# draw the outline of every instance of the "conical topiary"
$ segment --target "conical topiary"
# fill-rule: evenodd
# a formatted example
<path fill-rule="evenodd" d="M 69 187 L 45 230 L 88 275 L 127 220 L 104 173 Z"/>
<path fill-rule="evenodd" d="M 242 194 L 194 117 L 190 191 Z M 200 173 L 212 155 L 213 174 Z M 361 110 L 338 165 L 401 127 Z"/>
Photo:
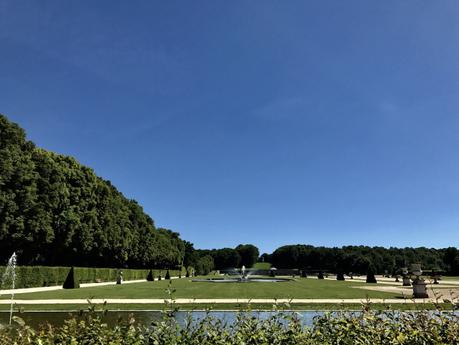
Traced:
<path fill-rule="evenodd" d="M 146 279 L 148 280 L 146 281 L 154 281 L 154 278 L 153 271 L 150 269 Z"/>
<path fill-rule="evenodd" d="M 377 283 L 377 281 L 375 277 L 374 270 L 372 266 L 369 266 L 368 270 L 367 271 L 366 283 Z"/>
<path fill-rule="evenodd" d="M 345 280 L 344 275 L 340 270 L 337 274 L 336 279 L 340 281 L 344 281 Z"/>
<path fill-rule="evenodd" d="M 168 269 L 165 276 L 165 280 L 170 280 L 170 274 L 169 269 Z"/>
<path fill-rule="evenodd" d="M 71 267 L 70 271 L 69 272 L 63 285 L 63 288 L 66 289 L 72 289 L 79 288 L 80 286 L 75 274 L 74 267 Z"/>

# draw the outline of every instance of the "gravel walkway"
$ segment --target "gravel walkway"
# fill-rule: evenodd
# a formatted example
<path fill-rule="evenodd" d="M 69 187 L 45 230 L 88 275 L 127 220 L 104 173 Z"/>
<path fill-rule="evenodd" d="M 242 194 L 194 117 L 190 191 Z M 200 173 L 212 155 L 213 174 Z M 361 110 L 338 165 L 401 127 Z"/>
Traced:
<path fill-rule="evenodd" d="M 33 292 L 54 291 L 63 289 L 63 286 L 50 286 L 46 287 L 24 288 L 10 290 L 12 289 L 6 290 L 0 290 L 0 295 L 10 294 L 14 291 L 15 296 L 17 294 L 29 293 Z M 98 283 L 88 283 L 80 284 L 80 288 L 93 287 L 112 285 L 116 285 L 116 282 L 102 282 Z M 135 280 L 123 281 L 123 284 L 127 284 L 136 283 L 147 282 L 144 278 L 143 280 Z M 171 277 L 171 279 L 178 279 L 178 277 Z M 158 280 L 157 278 L 154 280 Z"/>

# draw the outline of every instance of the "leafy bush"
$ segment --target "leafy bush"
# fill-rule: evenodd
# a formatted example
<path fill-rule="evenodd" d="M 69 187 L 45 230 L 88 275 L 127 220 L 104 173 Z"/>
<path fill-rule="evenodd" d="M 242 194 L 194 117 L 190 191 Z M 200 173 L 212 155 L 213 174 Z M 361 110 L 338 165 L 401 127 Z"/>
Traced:
<path fill-rule="evenodd" d="M 405 312 L 387 311 L 381 312 L 364 309 L 361 313 L 334 312 L 315 317 L 312 326 L 303 326 L 300 317 L 294 312 L 277 312 L 266 318 L 260 318 L 248 313 L 239 313 L 233 323 L 226 323 L 207 314 L 203 319 L 193 321 L 190 314 L 182 325 L 175 320 L 171 311 L 165 313 L 162 319 L 150 325 L 138 324 L 132 317 L 113 326 L 109 326 L 103 322 L 103 318 L 90 313 L 83 318 L 66 320 L 62 326 L 57 327 L 48 325 L 38 330 L 33 329 L 26 325 L 22 319 L 15 317 L 16 326 L 12 327 L 4 327 L 0 329 L 0 343 L 21 345 L 32 344 L 73 344 L 121 344 L 130 345 L 153 344 L 197 344 L 201 345 L 220 344 L 301 344 L 305 345 L 324 344 L 397 344 L 402 345 L 415 344 L 459 344 L 459 315 L 449 312 L 431 312 L 427 311 Z"/>

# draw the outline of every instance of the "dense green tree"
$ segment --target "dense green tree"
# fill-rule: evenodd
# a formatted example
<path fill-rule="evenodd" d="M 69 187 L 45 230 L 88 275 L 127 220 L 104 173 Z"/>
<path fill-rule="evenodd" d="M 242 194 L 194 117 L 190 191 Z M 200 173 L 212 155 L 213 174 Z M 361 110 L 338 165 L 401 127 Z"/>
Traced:
<path fill-rule="evenodd" d="M 128 200 L 108 181 L 96 176 L 93 170 L 78 163 L 74 158 L 61 155 L 38 148 L 31 142 L 26 140 L 24 131 L 17 125 L 8 121 L 5 116 L 0 115 L 0 260 L 4 263 L 13 251 L 17 251 L 20 264 L 66 265 L 120 267 L 169 267 L 181 265 L 185 254 L 185 245 L 177 233 L 164 229 L 156 229 L 153 221 L 134 200 Z"/>
<path fill-rule="evenodd" d="M 206 275 L 210 273 L 214 268 L 214 261 L 211 255 L 205 255 L 198 260 L 196 264 L 196 273 L 199 275 Z"/>
<path fill-rule="evenodd" d="M 259 255 L 259 251 L 257 247 L 251 244 L 239 244 L 235 249 L 238 253 L 241 259 L 240 262 L 240 266 L 244 265 L 246 267 L 251 267 L 257 262 Z"/>
<path fill-rule="evenodd" d="M 197 252 L 201 256 L 209 255 L 213 258 L 215 269 L 219 270 L 227 268 L 239 267 L 241 260 L 239 253 L 235 249 L 229 248 L 221 248 L 223 249 L 201 250 Z"/>
<path fill-rule="evenodd" d="M 412 263 L 421 263 L 424 270 L 433 270 L 437 271 L 442 270 L 451 274 L 459 274 L 459 255 L 457 255 L 458 250 L 454 247 L 445 249 L 437 249 L 421 247 L 419 248 L 393 248 L 358 246 L 347 246 L 339 248 L 314 247 L 309 245 L 289 245 L 280 247 L 273 252 L 270 257 L 271 264 L 279 268 L 304 268 L 312 270 L 322 270 L 335 272 L 340 271 L 347 273 L 351 272 L 361 274 L 366 274 L 369 266 L 372 265 L 375 274 L 387 272 L 396 272 L 400 267 L 408 266 Z"/>

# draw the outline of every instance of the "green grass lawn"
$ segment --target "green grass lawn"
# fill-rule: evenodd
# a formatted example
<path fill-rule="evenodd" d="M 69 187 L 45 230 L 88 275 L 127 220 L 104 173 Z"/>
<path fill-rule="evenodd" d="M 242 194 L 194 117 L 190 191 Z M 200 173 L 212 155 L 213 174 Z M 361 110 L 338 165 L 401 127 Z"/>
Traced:
<path fill-rule="evenodd" d="M 264 262 L 258 262 L 254 264 L 252 268 L 257 269 L 270 269 L 272 265 L 270 264 L 272 263 Z"/>
<path fill-rule="evenodd" d="M 442 276 L 440 281 L 443 280 L 454 280 L 459 281 L 459 277 L 457 276 Z"/>
<path fill-rule="evenodd" d="M 178 298 L 304 298 L 337 298 L 341 299 L 352 298 L 393 298 L 401 296 L 395 293 L 383 292 L 352 288 L 354 286 L 365 286 L 365 282 L 356 282 L 329 280 L 322 280 L 311 278 L 298 278 L 290 282 L 272 283 L 215 283 L 193 282 L 189 279 L 178 279 L 172 281 L 171 285 L 174 290 L 173 297 Z M 162 281 L 136 283 L 128 284 L 64 290 L 31 293 L 16 295 L 16 299 L 66 299 L 117 298 L 133 299 L 138 298 L 168 298 L 167 290 L 169 282 L 162 279 Z M 0 297 L 1 298 L 9 298 L 8 294 Z"/>

